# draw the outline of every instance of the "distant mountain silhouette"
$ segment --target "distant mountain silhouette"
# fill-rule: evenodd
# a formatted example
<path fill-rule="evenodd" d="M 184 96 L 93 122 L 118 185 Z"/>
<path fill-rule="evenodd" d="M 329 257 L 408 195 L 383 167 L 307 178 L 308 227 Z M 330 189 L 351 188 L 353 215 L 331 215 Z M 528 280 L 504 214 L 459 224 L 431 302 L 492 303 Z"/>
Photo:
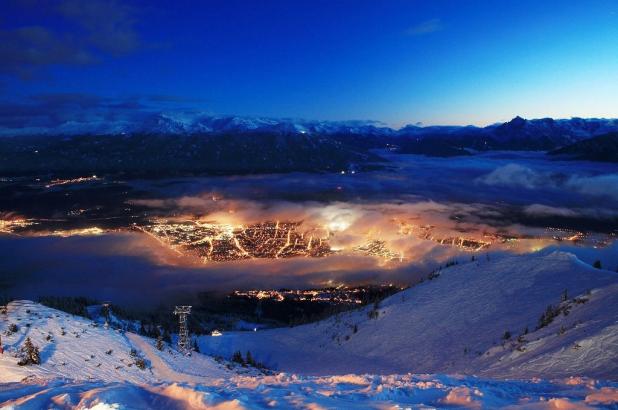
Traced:
<path fill-rule="evenodd" d="M 557 155 L 567 156 L 574 159 L 597 161 L 618 162 L 618 132 L 615 132 L 604 135 L 577 142 L 562 148 L 549 152 L 550 155 Z"/>

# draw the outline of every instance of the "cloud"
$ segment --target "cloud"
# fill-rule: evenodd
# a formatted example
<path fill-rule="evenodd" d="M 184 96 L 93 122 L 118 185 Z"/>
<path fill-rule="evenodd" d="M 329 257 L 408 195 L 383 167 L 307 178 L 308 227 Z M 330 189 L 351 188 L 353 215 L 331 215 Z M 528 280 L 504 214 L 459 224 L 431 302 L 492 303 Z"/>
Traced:
<path fill-rule="evenodd" d="M 587 196 L 604 197 L 618 200 L 618 174 L 614 173 L 588 176 L 575 174 L 567 177 L 561 174 L 549 172 L 540 172 L 518 164 L 512 163 L 497 168 L 485 175 L 477 178 L 477 182 L 486 185 L 495 186 L 523 188 L 533 190 L 557 190 L 575 192 Z"/>
<path fill-rule="evenodd" d="M 136 97 L 116 98 L 103 97 L 92 94 L 72 93 L 49 93 L 33 95 L 27 98 L 22 102 L 16 103 L 9 101 L 0 101 L 0 131 L 4 128 L 7 132 L 11 130 L 27 131 L 54 128 L 60 128 L 70 123 L 75 125 L 84 124 L 95 125 L 107 121 L 116 120 L 123 117 L 135 119 L 147 114 L 149 108 Z"/>
<path fill-rule="evenodd" d="M 83 65 L 95 63 L 98 59 L 88 50 L 79 46 L 71 35 L 56 33 L 42 26 L 26 26 L 10 30 L 0 30 L 0 73 L 15 75 L 23 79 L 29 79 L 33 77 L 39 68 L 51 65 Z"/>
<path fill-rule="evenodd" d="M 435 18 L 417 24 L 409 28 L 405 32 L 406 34 L 412 36 L 419 36 L 428 34 L 440 31 L 444 29 L 444 26 L 441 20 L 437 18 Z"/>
<path fill-rule="evenodd" d="M 576 217 L 580 215 L 577 212 L 569 208 L 555 207 L 539 204 L 532 204 L 524 208 L 524 213 L 529 216 L 542 217 L 554 216 L 567 217 Z"/>
<path fill-rule="evenodd" d="M 573 176 L 565 183 L 566 187 L 587 195 L 609 197 L 618 201 L 618 174 L 603 174 L 605 175 L 589 176 Z"/>
<path fill-rule="evenodd" d="M 438 246 L 432 243 L 421 243 L 415 256 L 407 263 L 399 263 L 387 269 L 373 258 L 351 255 L 337 255 L 326 258 L 257 259 L 218 263 L 173 263 L 174 255 L 149 237 L 138 233 L 117 233 L 90 237 L 51 238 L 47 237 L 27 238 L 14 238 L 0 237 L 0 275 L 4 280 L 0 285 L 0 292 L 9 291 L 12 296 L 35 298 L 42 295 L 62 295 L 87 296 L 127 304 L 157 304 L 164 300 L 182 295 L 189 296 L 204 290 L 216 290 L 228 292 L 234 289 L 320 287 L 327 286 L 330 282 L 355 284 L 395 282 L 404 284 L 413 283 L 456 254 L 452 249 Z M 90 285 L 94 279 L 99 286 Z"/>
<path fill-rule="evenodd" d="M 60 65 L 78 66 L 98 63 L 105 56 L 119 57 L 134 52 L 140 45 L 139 36 L 135 28 L 134 12 L 131 8 L 116 1 L 92 0 L 85 2 L 73 0 L 53 0 L 45 2 L 22 1 L 15 3 L 16 7 L 8 10 L 18 10 L 28 15 L 30 19 L 39 22 L 14 28 L 0 28 L 0 74 L 15 76 L 24 80 L 28 80 L 37 77 L 45 67 Z M 56 24 L 55 20 L 60 20 L 61 24 Z"/>
<path fill-rule="evenodd" d="M 542 175 L 532 169 L 515 163 L 511 163 L 497 168 L 488 174 L 478 179 L 478 181 L 486 185 L 522 187 L 529 189 L 535 189 L 541 187 L 547 183 L 547 179 Z"/>

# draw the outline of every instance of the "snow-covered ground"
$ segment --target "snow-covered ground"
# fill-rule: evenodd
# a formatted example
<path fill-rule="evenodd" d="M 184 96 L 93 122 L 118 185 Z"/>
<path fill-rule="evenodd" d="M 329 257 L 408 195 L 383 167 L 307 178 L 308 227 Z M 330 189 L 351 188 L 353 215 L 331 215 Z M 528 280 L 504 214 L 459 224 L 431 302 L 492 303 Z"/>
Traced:
<path fill-rule="evenodd" d="M 372 306 L 341 314 L 321 322 L 296 327 L 250 332 L 230 332 L 218 337 L 200 337 L 200 351 L 229 358 L 234 351 L 250 351 L 256 359 L 277 370 L 319 375 L 371 372 L 381 374 L 404 373 L 460 373 L 496 377 L 566 377 L 574 375 L 618 379 L 618 273 L 591 268 L 570 253 L 555 252 L 551 254 L 506 257 L 493 261 L 482 260 L 451 267 L 442 271 L 439 277 L 399 293 L 383 301 L 371 318 Z M 548 305 L 560 306 L 564 290 L 568 299 L 562 306 L 570 306 L 568 315 L 560 314 L 550 325 L 535 331 L 539 320 Z M 505 338 L 505 332 L 510 332 L 510 338 Z"/>
<path fill-rule="evenodd" d="M 257 358 L 286 373 L 264 373 L 199 354 L 185 357 L 166 346 L 161 352 L 155 348 L 155 340 L 106 328 L 94 322 L 26 301 L 10 302 L 7 314 L 0 314 L 0 333 L 5 351 L 0 357 L 0 408 L 167 409 L 222 409 L 295 408 L 318 409 L 484 408 L 575 409 L 618 406 L 617 357 L 617 329 L 618 285 L 615 273 L 593 269 L 567 254 L 557 253 L 547 256 L 517 257 L 451 267 L 433 280 L 384 300 L 370 319 L 370 307 L 318 323 L 300 327 L 252 332 L 238 332 L 201 339 L 201 347 L 228 358 L 229 352 L 250 350 Z M 562 308 L 569 306 L 569 315 L 560 314 L 550 325 L 535 332 L 536 321 L 549 303 L 559 304 L 564 287 L 569 295 Z M 28 336 L 41 350 L 41 365 L 18 366 L 18 350 Z M 530 327 L 522 342 L 515 341 L 524 326 Z M 137 357 L 145 359 L 146 369 L 136 367 Z M 510 341 L 500 339 L 507 328 L 512 334 Z M 9 332 L 12 323 L 18 326 L 17 332 Z"/>
<path fill-rule="evenodd" d="M 578 378 L 555 381 L 499 381 L 466 377 L 431 375 L 378 376 L 356 375 L 321 377 L 306 377 L 284 374 L 273 376 L 248 377 L 237 376 L 221 380 L 221 384 L 158 383 L 146 384 L 91 382 L 40 381 L 32 380 L 26 382 L 0 385 L 0 408 L 41 409 L 45 408 L 114 409 L 247 409 L 293 408 L 316 410 L 323 409 L 419 409 L 452 408 L 570 409 L 611 408 L 618 403 L 618 385 Z"/>

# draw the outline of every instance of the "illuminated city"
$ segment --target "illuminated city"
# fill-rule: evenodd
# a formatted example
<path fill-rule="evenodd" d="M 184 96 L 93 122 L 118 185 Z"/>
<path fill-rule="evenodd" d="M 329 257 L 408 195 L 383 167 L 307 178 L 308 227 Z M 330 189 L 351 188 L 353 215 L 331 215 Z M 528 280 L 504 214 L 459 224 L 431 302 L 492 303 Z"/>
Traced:
<path fill-rule="evenodd" d="M 327 239 L 318 236 L 313 232 L 300 232 L 300 223 L 294 222 L 266 222 L 244 226 L 232 227 L 234 226 L 197 222 L 169 223 L 161 221 L 155 224 L 143 226 L 136 226 L 135 229 L 145 232 L 176 251 L 188 253 L 201 258 L 206 261 L 224 261 L 251 258 L 271 258 L 275 259 L 301 256 L 310 257 L 322 257 L 331 253 Z"/>

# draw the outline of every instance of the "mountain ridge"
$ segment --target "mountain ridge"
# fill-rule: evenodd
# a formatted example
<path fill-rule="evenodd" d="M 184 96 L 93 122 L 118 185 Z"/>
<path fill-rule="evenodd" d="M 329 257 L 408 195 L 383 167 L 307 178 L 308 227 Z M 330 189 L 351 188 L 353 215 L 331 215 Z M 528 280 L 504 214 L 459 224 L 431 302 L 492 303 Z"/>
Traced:
<path fill-rule="evenodd" d="M 0 136 L 21 135 L 65 135 L 90 134 L 97 135 L 142 133 L 159 134 L 193 134 L 239 132 L 256 132 L 303 133 L 328 135 L 340 133 L 402 136 L 447 135 L 463 135 L 473 133 L 481 133 L 487 136 L 492 135 L 508 139 L 513 134 L 527 135 L 531 134 L 551 136 L 568 135 L 577 138 L 585 138 L 618 130 L 618 119 L 586 118 L 555 119 L 551 118 L 527 119 L 517 116 L 508 122 L 491 124 L 483 127 L 471 125 L 437 125 L 425 126 L 408 124 L 398 128 L 390 127 L 380 121 L 364 120 L 327 121 L 251 116 L 217 115 L 200 112 L 154 112 L 132 119 L 121 118 L 115 121 L 92 121 L 82 122 L 72 121 L 63 123 L 57 126 L 22 127 L 18 128 L 0 127 Z"/>
<path fill-rule="evenodd" d="M 582 160 L 586 160 L 608 162 L 618 162 L 618 132 L 613 132 L 581 141 L 576 142 L 567 146 L 552 151 L 547 154 L 558 157 L 562 156 L 568 158 Z"/>

